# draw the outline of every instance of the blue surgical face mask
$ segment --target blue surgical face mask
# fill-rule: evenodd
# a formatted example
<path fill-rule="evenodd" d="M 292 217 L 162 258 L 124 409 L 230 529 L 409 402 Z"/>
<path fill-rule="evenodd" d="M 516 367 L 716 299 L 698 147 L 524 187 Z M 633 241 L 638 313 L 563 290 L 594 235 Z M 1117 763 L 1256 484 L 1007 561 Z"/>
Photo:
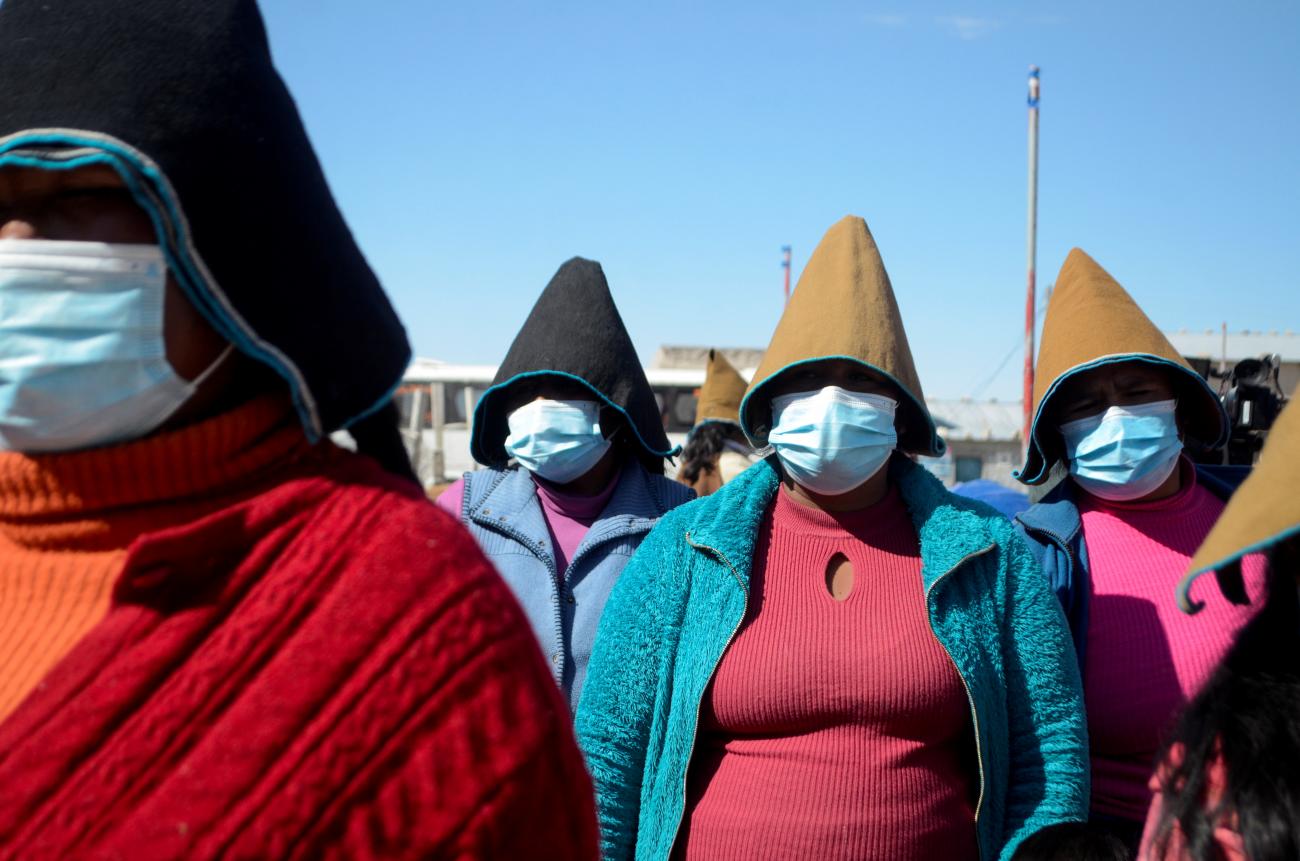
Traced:
<path fill-rule="evenodd" d="M 1177 466 L 1182 446 L 1175 419 L 1176 401 L 1169 400 L 1131 406 L 1114 406 L 1101 413 L 1060 425 L 1072 477 L 1083 489 L 1100 498 L 1112 501 L 1129 501 L 1146 496 L 1161 486 Z"/>
<path fill-rule="evenodd" d="M 0 449 L 32 453 L 59 452 L 91 448 L 145 436 L 166 421 L 193 393 L 209 372 L 229 353 L 229 349 L 198 379 L 189 382 L 179 377 L 166 360 L 163 330 L 163 309 L 166 268 L 158 246 L 36 240 L 0 240 Z"/>
<path fill-rule="evenodd" d="M 509 433 L 504 444 L 508 454 L 527 470 L 546 480 L 559 484 L 565 484 L 578 478 L 594 467 L 612 445 L 601 433 L 599 418 L 600 405 L 595 401 L 538 399 L 521 406 L 508 416 Z"/>
<path fill-rule="evenodd" d="M 856 392 L 832 386 L 817 391 L 794 393 L 774 398 L 772 402 L 773 426 L 767 439 L 788 473 L 799 485 L 818 494 L 829 495 L 843 494 L 865 483 L 883 467 L 897 444 L 894 420 L 897 402 L 886 396 Z"/>

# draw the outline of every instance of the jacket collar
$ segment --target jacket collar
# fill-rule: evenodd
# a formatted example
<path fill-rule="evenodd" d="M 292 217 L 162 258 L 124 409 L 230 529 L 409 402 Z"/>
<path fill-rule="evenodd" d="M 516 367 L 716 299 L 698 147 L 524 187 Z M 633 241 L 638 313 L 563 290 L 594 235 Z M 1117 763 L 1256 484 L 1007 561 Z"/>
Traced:
<path fill-rule="evenodd" d="M 774 455 L 755 464 L 714 493 L 691 504 L 687 510 L 693 515 L 687 519 L 685 537 L 687 542 L 694 547 L 721 556 L 740 579 L 743 586 L 748 588 L 753 556 L 761 523 L 779 488 L 779 473 L 775 465 Z"/>
<path fill-rule="evenodd" d="M 633 458 L 629 458 L 622 468 L 617 485 L 604 511 L 593 524 L 574 555 L 575 560 L 589 548 L 609 540 L 649 532 L 661 516 L 666 506 L 660 499 L 650 474 Z"/>
<path fill-rule="evenodd" d="M 472 502 L 466 512 L 468 519 L 482 527 L 516 537 L 530 547 L 537 542 L 542 547 L 549 546 L 548 532 L 543 512 L 536 495 L 531 476 L 523 468 L 508 468 L 497 472 L 490 488 L 476 503 Z"/>
<path fill-rule="evenodd" d="M 1074 498 L 1074 485 L 1067 475 L 1038 502 L 1015 517 L 1029 531 L 1051 534 L 1068 544 L 1073 542 L 1082 527 L 1081 516 Z M 1236 487 L 1249 472 L 1249 468 L 1208 466 L 1194 463 L 1196 482 L 1224 501 L 1231 497 Z"/>
<path fill-rule="evenodd" d="M 1039 501 L 1017 515 L 1016 519 L 1029 531 L 1049 534 L 1063 541 L 1068 545 L 1074 541 L 1082 526 L 1081 516 L 1073 498 L 1072 483 L 1066 476 Z"/>
<path fill-rule="evenodd" d="M 988 525 L 989 514 L 977 504 L 949 492 L 940 481 L 906 457 L 896 455 L 890 465 L 891 481 L 896 482 L 918 535 L 921 552 L 923 585 L 928 590 L 933 583 L 971 557 L 986 551 L 996 543 Z M 749 469 L 715 493 L 692 505 L 686 527 L 686 539 L 693 547 L 722 555 L 747 587 L 759 528 L 779 487 L 779 473 L 770 456 Z"/>
<path fill-rule="evenodd" d="M 491 487 L 478 503 L 472 504 L 467 513 L 470 520 L 481 526 L 536 542 L 546 539 L 538 547 L 549 547 L 549 529 L 531 476 L 525 469 L 515 467 L 502 470 Z M 604 511 L 592 525 L 575 555 L 574 560 L 590 547 L 608 540 L 649 531 L 662 512 L 649 475 L 633 458 L 621 468 L 615 489 Z"/>
<path fill-rule="evenodd" d="M 996 516 L 980 504 L 951 493 L 939 480 L 918 464 L 904 457 L 896 456 L 890 466 L 892 480 L 897 482 L 917 533 L 922 559 L 922 582 L 927 593 L 936 582 L 968 560 L 993 548 L 997 542 L 989 527 L 990 518 Z"/>

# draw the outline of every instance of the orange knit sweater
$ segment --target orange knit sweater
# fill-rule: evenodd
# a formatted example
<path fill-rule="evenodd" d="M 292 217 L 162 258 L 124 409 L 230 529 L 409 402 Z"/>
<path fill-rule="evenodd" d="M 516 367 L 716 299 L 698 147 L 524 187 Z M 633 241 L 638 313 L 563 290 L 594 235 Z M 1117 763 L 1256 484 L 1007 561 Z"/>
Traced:
<path fill-rule="evenodd" d="M 62 658 L 106 615 L 115 584 L 131 542 L 142 533 L 190 521 L 229 505 L 233 500 L 262 487 L 271 474 L 306 451 L 306 443 L 282 397 L 256 399 L 216 420 L 126 444 L 75 453 L 35 456 L 0 451 L 0 722 L 4 721 Z"/>

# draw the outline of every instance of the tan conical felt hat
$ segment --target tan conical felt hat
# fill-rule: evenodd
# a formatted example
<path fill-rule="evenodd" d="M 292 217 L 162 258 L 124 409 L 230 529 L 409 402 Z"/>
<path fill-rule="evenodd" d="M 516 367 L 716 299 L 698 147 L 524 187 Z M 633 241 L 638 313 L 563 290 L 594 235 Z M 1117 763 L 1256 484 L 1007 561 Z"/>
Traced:
<path fill-rule="evenodd" d="M 1015 476 L 1025 484 L 1038 484 L 1047 479 L 1051 466 L 1062 455 L 1055 430 L 1044 426 L 1044 416 L 1054 394 L 1069 376 L 1115 362 L 1143 361 L 1172 369 L 1178 385 L 1179 413 L 1186 431 L 1204 444 L 1220 445 L 1227 431 L 1227 421 L 1217 396 L 1117 281 L 1080 248 L 1070 251 L 1059 273 L 1047 308 L 1035 370 L 1034 417 L 1025 464 Z"/>
<path fill-rule="evenodd" d="M 906 432 L 900 433 L 899 448 L 910 453 L 937 456 L 945 449 L 927 409 L 894 293 L 877 247 L 864 219 L 848 215 L 830 228 L 812 254 L 740 406 L 742 428 L 757 448 L 766 445 L 771 400 L 762 395 L 763 387 L 791 367 L 813 361 L 840 358 L 855 360 L 888 377 L 902 392 L 898 415 Z"/>
<path fill-rule="evenodd" d="M 1202 574 L 1235 563 L 1247 554 L 1263 551 L 1288 537 L 1300 534 L 1300 431 L 1300 405 L 1297 401 L 1298 389 L 1272 427 L 1258 461 L 1248 477 L 1237 490 L 1193 558 L 1188 573 L 1177 586 L 1177 597 L 1180 607 L 1186 612 L 1195 612 L 1201 604 L 1191 599 L 1190 590 L 1195 579 Z"/>
<path fill-rule="evenodd" d="M 719 350 L 710 349 L 705 381 L 700 391 L 695 418 L 695 425 L 708 421 L 722 421 L 739 425 L 739 408 L 748 384 Z"/>

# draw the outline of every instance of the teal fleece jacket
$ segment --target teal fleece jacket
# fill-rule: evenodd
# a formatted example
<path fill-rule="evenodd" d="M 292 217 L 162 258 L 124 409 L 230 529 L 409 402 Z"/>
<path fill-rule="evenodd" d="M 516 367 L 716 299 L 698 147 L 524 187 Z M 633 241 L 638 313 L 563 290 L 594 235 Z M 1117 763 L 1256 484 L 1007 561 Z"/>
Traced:
<path fill-rule="evenodd" d="M 667 861 L 673 849 L 684 814 L 687 770 L 693 753 L 702 696 L 746 613 L 752 559 L 759 528 L 780 484 L 774 465 L 763 460 L 714 494 L 676 508 L 655 526 L 620 577 L 603 612 L 577 717 L 578 735 L 596 784 L 604 857 L 609 860 Z M 1088 749 L 1080 680 L 1069 632 L 1059 606 L 1026 546 L 1008 521 L 986 505 L 949 493 L 936 478 L 903 457 L 896 457 L 890 468 L 918 533 L 922 560 L 921 581 L 933 631 L 961 674 L 970 702 L 980 771 L 976 821 L 981 859 L 1009 858 L 1022 839 L 1052 823 L 1086 820 L 1089 794 Z"/>

